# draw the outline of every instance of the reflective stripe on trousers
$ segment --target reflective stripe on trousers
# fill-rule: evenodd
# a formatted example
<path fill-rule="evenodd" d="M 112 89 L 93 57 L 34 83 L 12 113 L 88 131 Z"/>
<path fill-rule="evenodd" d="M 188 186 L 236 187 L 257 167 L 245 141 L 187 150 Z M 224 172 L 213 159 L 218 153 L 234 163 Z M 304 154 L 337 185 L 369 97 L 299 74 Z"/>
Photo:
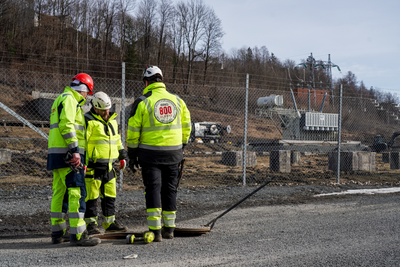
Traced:
<path fill-rule="evenodd" d="M 104 217 L 104 223 L 103 221 L 102 225 L 105 230 L 107 230 L 111 224 L 115 221 L 115 216 L 113 215 L 114 216 Z"/>
<path fill-rule="evenodd" d="M 100 175 L 93 170 L 95 169 L 90 169 L 86 175 L 86 177 L 88 176 L 88 173 L 93 173 L 93 178 L 86 178 L 85 179 L 87 193 L 86 202 L 86 212 L 85 214 L 86 218 L 91 218 L 97 216 L 97 201 L 100 195 L 101 201 L 102 212 L 106 220 L 103 224 L 103 226 L 106 230 L 115 220 L 115 210 L 116 188 L 116 175 L 114 169 L 109 172 Z M 88 223 L 88 220 L 85 221 Z"/>
<path fill-rule="evenodd" d="M 53 195 L 51 203 L 51 215 L 52 233 L 66 229 L 67 225 L 63 215 L 68 211 L 69 215 L 70 232 L 72 235 L 76 235 L 76 239 L 80 239 L 81 235 L 86 229 L 86 224 L 84 219 L 86 190 L 83 175 L 83 169 L 80 174 L 71 173 L 70 168 L 62 168 L 53 170 Z"/>
<path fill-rule="evenodd" d="M 176 211 L 162 211 L 163 219 L 163 223 L 165 227 L 175 227 Z"/>
<path fill-rule="evenodd" d="M 147 209 L 148 216 L 147 219 L 148 226 L 150 230 L 158 230 L 162 228 L 161 217 L 161 208 L 150 208 L 152 209 Z"/>
<path fill-rule="evenodd" d="M 88 218 L 85 218 L 86 225 L 87 225 L 93 222 L 97 225 L 97 223 L 98 217 L 92 217 Z"/>

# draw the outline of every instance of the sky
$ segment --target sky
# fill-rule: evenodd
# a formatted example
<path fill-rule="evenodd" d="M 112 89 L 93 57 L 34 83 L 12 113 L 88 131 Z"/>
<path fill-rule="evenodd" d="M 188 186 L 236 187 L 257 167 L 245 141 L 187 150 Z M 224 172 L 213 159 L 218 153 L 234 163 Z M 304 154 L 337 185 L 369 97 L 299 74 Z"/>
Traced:
<path fill-rule="evenodd" d="M 316 60 L 328 61 L 328 53 L 332 62 L 340 67 L 341 72 L 336 68 L 332 68 L 332 76 L 337 79 L 344 76 L 350 71 L 355 74 L 359 82 L 363 81 L 367 88 L 373 87 L 400 96 L 400 0 L 337 0 L 333 1 L 317 0 L 203 0 L 206 5 L 212 7 L 217 15 L 221 19 L 224 32 L 223 43 L 223 50 L 229 54 L 235 49 L 264 46 L 279 59 L 284 62 L 287 58 L 301 64 L 312 53 Z"/>

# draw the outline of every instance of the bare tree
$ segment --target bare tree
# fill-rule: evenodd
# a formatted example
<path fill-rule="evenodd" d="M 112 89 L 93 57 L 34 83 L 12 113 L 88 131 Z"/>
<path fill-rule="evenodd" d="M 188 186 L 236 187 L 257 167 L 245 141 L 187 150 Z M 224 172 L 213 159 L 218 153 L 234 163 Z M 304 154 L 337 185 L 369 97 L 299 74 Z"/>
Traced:
<path fill-rule="evenodd" d="M 137 13 L 137 18 L 139 25 L 141 29 L 139 42 L 141 47 L 142 53 L 142 60 L 147 63 L 149 63 L 150 59 L 151 38 L 153 34 L 154 29 L 154 25 L 156 25 L 156 10 L 157 4 L 155 0 L 142 0 L 140 1 Z"/>
<path fill-rule="evenodd" d="M 123 61 L 125 57 L 126 44 L 125 37 L 126 37 L 127 21 L 129 19 L 129 13 L 133 12 L 134 8 L 134 5 L 135 1 L 127 0 L 119 0 L 118 5 L 118 14 L 116 22 L 117 26 L 117 45 L 119 45 L 120 53 L 120 60 Z"/>
<path fill-rule="evenodd" d="M 346 87 L 346 90 L 344 90 L 344 95 L 349 96 L 354 96 L 358 95 L 358 83 L 356 75 L 353 72 L 349 71 L 348 72 L 344 77 L 338 79 L 337 82 L 337 84 L 342 84 L 345 89 Z"/>
<path fill-rule="evenodd" d="M 165 38 L 167 29 L 170 24 L 173 17 L 174 8 L 171 0 L 161 0 L 160 4 L 158 8 L 159 18 L 159 29 L 158 33 L 159 37 L 158 47 L 157 64 L 160 65 L 163 48 L 165 44 Z"/>
<path fill-rule="evenodd" d="M 110 45 L 112 41 L 112 33 L 114 29 L 114 18 L 117 11 L 116 5 L 116 1 L 105 1 L 107 4 L 105 9 L 106 11 L 104 15 L 105 26 L 104 37 L 104 59 L 107 60 L 107 55 L 109 43 Z"/>
<path fill-rule="evenodd" d="M 89 69 L 89 42 L 92 38 L 89 39 L 89 35 L 92 35 L 91 29 L 92 21 L 90 16 L 94 3 L 92 0 L 82 0 L 81 4 L 82 14 L 82 26 L 81 30 L 85 33 L 84 36 L 86 37 L 85 44 L 84 52 L 82 52 L 86 54 L 86 69 Z"/>
<path fill-rule="evenodd" d="M 173 14 L 173 21 L 171 25 L 172 33 L 172 42 L 173 54 L 172 59 L 173 69 L 172 82 L 176 84 L 178 66 L 179 66 L 181 61 L 180 58 L 181 53 L 184 49 L 183 28 L 182 26 L 184 22 L 182 16 L 180 16 L 178 12 L 176 10 Z"/>
<path fill-rule="evenodd" d="M 137 41 L 138 31 L 137 25 L 138 25 L 133 17 L 129 15 L 127 15 L 125 27 L 124 32 L 124 38 L 125 48 L 124 61 L 128 64 L 126 70 L 126 78 L 129 79 L 133 79 L 134 75 L 137 74 L 138 68 L 134 64 L 138 63 L 139 59 L 137 54 L 136 45 Z"/>
<path fill-rule="evenodd" d="M 204 26 L 209 10 L 205 5 L 202 0 L 192 0 L 187 3 L 182 2 L 178 3 L 177 8 L 180 19 L 182 23 L 183 33 L 184 38 L 186 47 L 186 54 L 188 62 L 187 67 L 186 85 L 190 83 L 190 77 L 194 60 L 202 53 L 196 51 L 199 42 L 204 34 Z"/>
<path fill-rule="evenodd" d="M 207 75 L 207 70 L 210 63 L 211 58 L 217 58 L 219 52 L 221 48 L 221 41 L 224 34 L 221 21 L 215 13 L 213 9 L 210 9 L 207 13 L 204 25 L 204 44 L 202 49 L 204 62 L 204 69 L 203 86 L 205 82 Z"/>
<path fill-rule="evenodd" d="M 62 69 L 67 69 L 66 63 L 67 57 L 69 53 L 68 38 L 67 31 L 66 31 L 69 20 L 71 17 L 73 6 L 75 0 L 50 0 L 48 2 L 52 9 L 54 18 L 54 22 L 58 26 L 53 28 L 54 33 L 58 42 L 55 49 L 62 55 L 64 56 L 62 64 Z"/>
<path fill-rule="evenodd" d="M 10 11 L 11 5 L 10 0 L 0 0 L 0 17 L 3 18 L 4 18 L 7 13 L 8 15 L 9 9 Z"/>
<path fill-rule="evenodd" d="M 14 1 L 3 0 L 1 3 L 1 21 L 0 19 L 2 33 L 1 38 L 4 38 L 4 41 L 1 43 L 4 45 L 4 49 L 10 52 L 17 52 L 16 45 L 16 38 L 19 33 L 19 29 L 18 24 L 20 11 L 19 6 L 20 5 L 19 1 L 14 2 Z"/>

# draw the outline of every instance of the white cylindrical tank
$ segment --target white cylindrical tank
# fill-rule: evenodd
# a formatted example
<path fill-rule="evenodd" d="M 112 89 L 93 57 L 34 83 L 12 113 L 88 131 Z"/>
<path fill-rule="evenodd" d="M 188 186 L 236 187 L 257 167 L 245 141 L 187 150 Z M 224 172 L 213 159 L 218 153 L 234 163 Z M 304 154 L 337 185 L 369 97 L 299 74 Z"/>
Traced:
<path fill-rule="evenodd" d="M 257 101 L 257 105 L 260 107 L 267 107 L 282 106 L 283 104 L 283 96 L 281 95 L 269 95 L 271 96 L 263 97 L 259 98 Z"/>

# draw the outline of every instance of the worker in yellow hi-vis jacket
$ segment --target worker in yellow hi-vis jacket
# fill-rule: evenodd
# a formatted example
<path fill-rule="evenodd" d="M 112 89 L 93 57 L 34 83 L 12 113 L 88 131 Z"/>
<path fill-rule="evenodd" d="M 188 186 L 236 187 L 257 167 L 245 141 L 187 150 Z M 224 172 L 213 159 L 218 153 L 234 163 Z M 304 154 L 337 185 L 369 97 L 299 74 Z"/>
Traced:
<path fill-rule="evenodd" d="M 129 167 L 134 171 L 141 166 L 143 182 L 145 187 L 146 206 L 148 215 L 147 219 L 148 227 L 155 235 L 154 242 L 161 242 L 163 237 L 169 239 L 174 237 L 176 213 L 176 196 L 178 179 L 179 165 L 183 158 L 183 150 L 189 139 L 191 130 L 190 113 L 184 101 L 178 96 L 167 91 L 163 79 L 162 71 L 157 66 L 149 66 L 144 71 L 142 77 L 145 87 L 143 95 L 136 99 L 132 107 L 128 124 L 127 139 Z"/>
<path fill-rule="evenodd" d="M 53 170 L 53 194 L 51 206 L 52 243 L 56 244 L 68 241 L 73 245 L 88 246 L 93 246 L 100 243 L 100 239 L 89 237 L 87 233 L 84 218 L 86 207 L 85 203 L 86 191 L 84 173 L 86 141 L 85 136 L 85 123 L 83 111 L 81 107 L 85 102 L 88 94 L 93 94 L 93 80 L 88 74 L 80 73 L 73 78 L 69 87 L 67 86 L 64 91 L 54 102 L 51 109 L 49 138 L 48 145 L 48 149 L 47 170 Z M 67 212 L 69 213 L 70 237 L 66 231 L 67 227 L 65 216 Z"/>
<path fill-rule="evenodd" d="M 104 218 L 102 225 L 106 232 L 125 231 L 128 229 L 115 220 L 116 181 L 116 171 L 112 165 L 117 161 L 120 165 L 120 169 L 125 169 L 127 162 L 127 153 L 122 144 L 116 119 L 118 114 L 109 112 L 112 105 L 111 100 L 107 94 L 103 92 L 97 92 L 92 99 L 92 109 L 84 115 L 87 128 L 86 132 L 87 148 L 88 168 L 85 178 L 87 191 L 85 221 L 89 235 L 101 233 L 98 227 L 97 202 L 100 195 L 101 199 L 101 207 Z"/>

